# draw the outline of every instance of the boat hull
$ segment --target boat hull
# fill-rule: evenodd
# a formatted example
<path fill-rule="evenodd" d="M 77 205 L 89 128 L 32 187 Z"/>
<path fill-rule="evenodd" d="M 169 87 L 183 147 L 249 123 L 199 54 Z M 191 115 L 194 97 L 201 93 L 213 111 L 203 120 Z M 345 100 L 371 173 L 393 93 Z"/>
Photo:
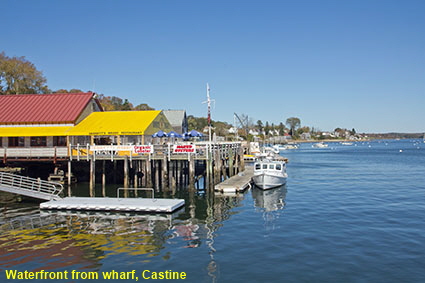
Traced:
<path fill-rule="evenodd" d="M 264 190 L 270 189 L 284 185 L 286 182 L 287 177 L 285 176 L 272 175 L 265 173 L 260 173 L 262 174 L 257 174 L 253 176 L 253 181 L 256 186 Z"/>

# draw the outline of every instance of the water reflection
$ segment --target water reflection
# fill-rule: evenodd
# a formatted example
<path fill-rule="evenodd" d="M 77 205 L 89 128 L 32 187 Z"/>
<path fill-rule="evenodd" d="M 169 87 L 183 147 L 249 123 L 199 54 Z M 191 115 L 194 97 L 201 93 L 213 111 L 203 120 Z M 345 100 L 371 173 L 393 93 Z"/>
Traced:
<path fill-rule="evenodd" d="M 256 187 L 252 187 L 251 191 L 254 202 L 254 206 L 256 209 L 256 211 L 262 213 L 263 218 L 264 222 L 264 227 L 267 233 L 271 233 L 277 228 L 276 225 L 277 221 L 280 217 L 285 206 L 285 200 L 287 192 L 286 184 L 283 186 L 267 190 L 262 190 Z M 267 234 L 264 236 L 268 236 Z"/>
<path fill-rule="evenodd" d="M 267 190 L 262 190 L 254 186 L 251 191 L 252 192 L 252 196 L 254 200 L 254 206 L 261 209 L 266 212 L 280 210 L 285 207 L 285 201 L 287 190 L 286 185 L 284 185 L 279 187 Z"/>
<path fill-rule="evenodd" d="M 228 195 L 216 195 L 210 191 L 202 193 L 195 191 L 187 191 L 177 197 L 184 197 L 187 205 L 181 210 L 173 214 L 151 214 L 96 212 L 58 211 L 40 211 L 38 204 L 23 204 L 4 207 L 0 216 L 0 265 L 3 269 L 12 268 L 18 268 L 31 270 L 42 269 L 46 270 L 75 268 L 89 270 L 100 270 L 105 263 L 108 257 L 141 256 L 143 262 L 155 261 L 155 257 L 164 260 L 171 260 L 174 253 L 179 254 L 178 248 L 185 248 L 196 249 L 202 247 L 206 250 L 207 261 L 204 265 L 204 269 L 214 283 L 219 273 L 219 265 L 215 258 L 218 231 L 228 219 L 239 212 L 234 209 L 243 205 L 244 194 Z"/>

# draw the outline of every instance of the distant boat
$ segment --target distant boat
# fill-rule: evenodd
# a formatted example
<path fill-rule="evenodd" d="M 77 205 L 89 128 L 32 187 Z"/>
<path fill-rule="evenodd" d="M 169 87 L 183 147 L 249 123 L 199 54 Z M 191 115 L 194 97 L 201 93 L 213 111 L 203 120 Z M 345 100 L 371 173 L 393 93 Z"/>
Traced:
<path fill-rule="evenodd" d="M 318 142 L 320 143 L 316 143 L 312 145 L 312 147 L 317 148 L 327 148 L 328 146 L 329 145 L 322 142 Z"/>
<path fill-rule="evenodd" d="M 254 164 L 254 171 L 253 180 L 256 186 L 264 190 L 265 190 L 281 186 L 286 184 L 287 175 L 286 170 L 286 163 L 282 161 L 263 160 Z"/>
<path fill-rule="evenodd" d="M 298 144 L 288 144 L 284 146 L 286 150 L 287 149 L 298 149 L 299 148 Z"/>
<path fill-rule="evenodd" d="M 353 143 L 351 142 L 342 142 L 339 144 L 349 146 L 353 145 Z"/>

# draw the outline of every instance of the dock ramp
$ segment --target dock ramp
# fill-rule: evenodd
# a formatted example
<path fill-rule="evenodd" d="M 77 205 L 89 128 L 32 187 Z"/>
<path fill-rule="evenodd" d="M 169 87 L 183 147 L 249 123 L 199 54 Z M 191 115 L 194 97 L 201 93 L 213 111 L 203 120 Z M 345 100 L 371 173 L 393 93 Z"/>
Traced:
<path fill-rule="evenodd" d="M 46 200 L 57 200 L 61 199 L 60 194 L 63 190 L 63 186 L 59 183 L 51 182 L 19 175 L 1 172 L 0 173 L 0 191 L 2 191 L 31 197 Z"/>

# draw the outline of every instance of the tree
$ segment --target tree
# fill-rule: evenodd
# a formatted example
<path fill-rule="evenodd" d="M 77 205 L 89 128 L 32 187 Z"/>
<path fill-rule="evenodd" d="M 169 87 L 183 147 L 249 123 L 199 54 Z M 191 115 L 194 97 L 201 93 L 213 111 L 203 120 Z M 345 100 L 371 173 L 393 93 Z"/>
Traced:
<path fill-rule="evenodd" d="M 55 93 L 62 93 L 60 94 L 69 93 L 79 93 L 83 92 L 82 90 L 78 89 L 72 89 L 68 90 L 64 89 L 60 89 L 52 92 Z"/>
<path fill-rule="evenodd" d="M 42 72 L 37 70 L 33 64 L 25 59 L 25 57 L 7 57 L 4 52 L 0 52 L 0 94 L 40 94 L 50 92 L 46 84 L 47 81 Z"/>
<path fill-rule="evenodd" d="M 149 104 L 143 103 L 145 104 L 140 104 L 134 107 L 134 110 L 156 110 L 148 105 Z"/>
<path fill-rule="evenodd" d="M 261 120 L 257 120 L 257 124 L 256 125 L 257 129 L 261 131 L 263 127 L 263 124 Z"/>
<path fill-rule="evenodd" d="M 279 133 L 279 135 L 283 136 L 284 135 L 285 127 L 283 123 L 281 122 L 280 122 L 278 127 Z"/>
<path fill-rule="evenodd" d="M 301 123 L 300 119 L 295 117 L 291 117 L 286 120 L 286 124 L 290 129 L 290 133 L 291 135 L 295 135 L 297 133 L 295 132 L 298 127 L 300 127 Z"/>

